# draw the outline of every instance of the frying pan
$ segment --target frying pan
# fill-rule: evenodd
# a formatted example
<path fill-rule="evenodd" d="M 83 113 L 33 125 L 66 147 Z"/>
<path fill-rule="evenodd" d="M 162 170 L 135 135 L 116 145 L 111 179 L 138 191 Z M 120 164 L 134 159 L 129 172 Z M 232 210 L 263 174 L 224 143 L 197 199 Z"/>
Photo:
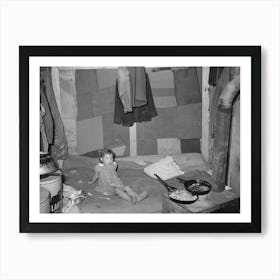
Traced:
<path fill-rule="evenodd" d="M 210 192 L 212 188 L 211 184 L 206 181 L 202 180 L 187 180 L 177 177 L 179 178 L 176 178 L 178 181 L 184 184 L 186 190 L 190 192 L 194 195 L 204 195 L 209 193 Z M 193 184 L 198 184 L 198 186 L 193 186 Z M 199 188 L 199 186 L 203 186 L 203 188 Z"/>
<path fill-rule="evenodd" d="M 193 195 L 194 199 L 192 200 L 182 200 L 176 199 L 170 196 L 172 193 L 176 192 L 177 188 L 171 186 L 164 181 L 156 174 L 153 174 L 156 176 L 160 183 L 166 187 L 168 191 L 168 195 L 169 199 L 177 203 L 182 204 L 191 204 L 197 201 L 199 197 L 198 196 L 191 193 Z"/>

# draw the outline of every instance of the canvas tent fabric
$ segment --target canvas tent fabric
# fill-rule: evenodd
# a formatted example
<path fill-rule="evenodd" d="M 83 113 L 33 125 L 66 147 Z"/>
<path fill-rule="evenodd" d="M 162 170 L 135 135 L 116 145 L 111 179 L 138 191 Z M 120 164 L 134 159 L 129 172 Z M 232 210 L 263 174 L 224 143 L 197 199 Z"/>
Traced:
<path fill-rule="evenodd" d="M 188 105 L 186 104 L 200 103 L 201 101 L 201 95 L 198 77 L 197 71 L 196 67 L 188 67 L 190 68 L 185 68 L 173 70 L 174 81 L 175 95 L 177 103 L 179 106 Z"/>

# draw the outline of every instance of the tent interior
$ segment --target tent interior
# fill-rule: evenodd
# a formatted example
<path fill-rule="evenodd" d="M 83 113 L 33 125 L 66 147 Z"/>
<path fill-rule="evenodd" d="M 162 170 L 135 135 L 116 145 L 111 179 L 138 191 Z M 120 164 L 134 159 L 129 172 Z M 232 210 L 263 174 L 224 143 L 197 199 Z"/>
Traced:
<path fill-rule="evenodd" d="M 134 67 L 144 69 L 145 77 L 146 105 L 136 105 L 136 100 L 130 109 L 125 108 L 125 99 L 120 88 L 121 83 L 120 68 L 114 67 L 40 67 L 41 112 L 40 151 L 50 154 L 61 175 L 61 206 L 59 212 L 70 213 L 167 213 L 184 212 L 188 213 L 207 212 L 239 212 L 240 184 L 240 95 L 239 87 L 234 87 L 234 92 L 229 93 L 229 83 L 233 84 L 239 75 L 239 67 L 167 67 L 161 68 L 153 67 Z M 185 179 L 205 180 L 211 183 L 212 188 L 209 194 L 199 197 L 198 201 L 183 208 L 179 205 L 170 205 L 166 196 L 168 192 L 160 181 L 144 172 L 145 168 L 170 156 L 182 173 L 180 176 Z M 107 148 L 113 151 L 118 165 L 117 172 L 124 184 L 129 186 L 135 193 L 147 192 L 148 196 L 144 200 L 134 203 L 127 201 L 116 195 L 107 196 L 97 191 L 98 180 L 92 183 L 96 165 L 100 164 L 100 150 Z M 184 186 L 174 177 L 166 179 L 167 183 L 180 189 Z M 41 177 L 41 188 L 52 175 Z M 140 84 L 138 76 L 135 80 L 135 88 Z M 67 198 L 67 191 L 72 192 L 72 199 Z M 76 198 L 75 191 L 80 193 Z"/>

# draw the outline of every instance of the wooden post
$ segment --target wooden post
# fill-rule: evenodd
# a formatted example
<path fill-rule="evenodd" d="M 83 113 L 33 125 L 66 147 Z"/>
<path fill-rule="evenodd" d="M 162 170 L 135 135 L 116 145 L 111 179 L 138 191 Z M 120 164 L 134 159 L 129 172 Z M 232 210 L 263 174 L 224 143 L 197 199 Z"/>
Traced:
<path fill-rule="evenodd" d="M 137 154 L 137 138 L 136 123 L 134 123 L 129 129 L 130 145 L 130 156 L 136 156 Z"/>
<path fill-rule="evenodd" d="M 202 131 L 201 148 L 201 152 L 204 159 L 208 162 L 209 160 L 209 121 L 210 117 L 209 110 L 210 103 L 209 102 L 209 79 L 210 67 L 202 67 Z"/>

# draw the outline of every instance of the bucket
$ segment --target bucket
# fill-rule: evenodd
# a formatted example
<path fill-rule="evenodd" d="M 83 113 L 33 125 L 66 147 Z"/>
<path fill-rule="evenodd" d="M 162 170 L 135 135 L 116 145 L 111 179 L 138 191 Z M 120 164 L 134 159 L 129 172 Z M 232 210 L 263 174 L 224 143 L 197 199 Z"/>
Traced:
<path fill-rule="evenodd" d="M 46 188 L 42 187 L 40 187 L 40 213 L 50 213 L 50 193 Z"/>
<path fill-rule="evenodd" d="M 59 170 L 54 173 L 56 175 L 49 175 L 45 177 L 40 179 L 40 186 L 46 188 L 50 193 L 50 212 L 53 213 L 60 213 L 62 209 L 62 174 Z"/>

